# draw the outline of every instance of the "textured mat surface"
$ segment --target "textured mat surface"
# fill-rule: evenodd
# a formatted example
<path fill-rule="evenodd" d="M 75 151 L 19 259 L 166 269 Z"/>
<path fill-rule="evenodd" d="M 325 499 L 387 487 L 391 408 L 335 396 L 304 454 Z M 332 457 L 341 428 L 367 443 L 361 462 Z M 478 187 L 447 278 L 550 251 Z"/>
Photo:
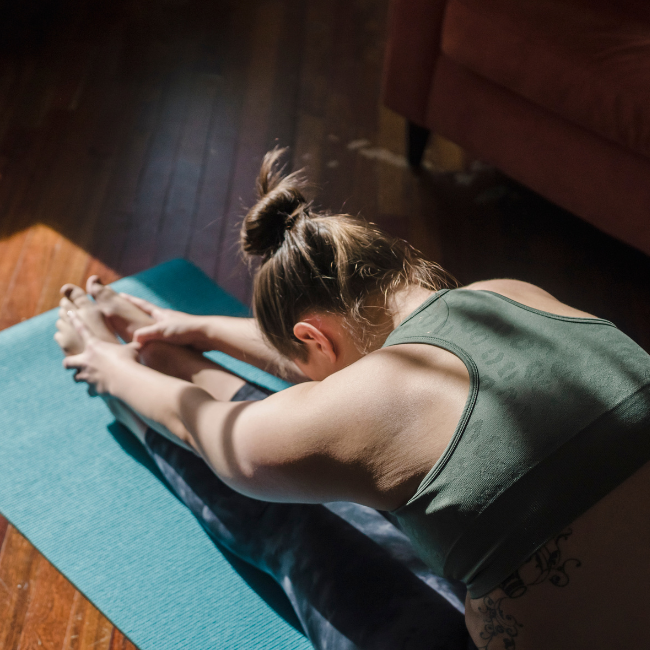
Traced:
<path fill-rule="evenodd" d="M 298 630 L 280 590 L 270 579 L 221 552 L 194 518 L 161 481 L 140 446 L 112 417 L 100 399 L 89 397 L 84 386 L 75 384 L 61 365 L 62 355 L 53 339 L 56 314 L 53 310 L 0 333 L 0 511 L 81 591 L 142 650 L 190 649 L 240 649 L 309 648 L 310 644 Z M 115 283 L 115 287 L 164 306 L 196 313 L 246 315 L 246 309 L 190 264 L 176 260 Z M 268 374 L 219 354 L 213 357 L 254 383 L 276 390 L 287 385 Z"/>

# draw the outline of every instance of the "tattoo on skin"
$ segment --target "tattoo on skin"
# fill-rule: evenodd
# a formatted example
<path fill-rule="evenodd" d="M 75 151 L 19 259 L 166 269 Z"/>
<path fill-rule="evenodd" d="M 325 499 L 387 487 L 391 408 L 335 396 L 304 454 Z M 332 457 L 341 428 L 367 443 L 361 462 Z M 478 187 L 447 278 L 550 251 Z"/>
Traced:
<path fill-rule="evenodd" d="M 563 558 L 560 543 L 566 541 L 572 533 L 572 529 L 569 528 L 548 542 L 531 556 L 522 567 L 511 575 L 500 585 L 503 595 L 497 598 L 492 594 L 483 597 L 483 603 L 477 608 L 484 618 L 484 630 L 479 634 L 484 643 L 477 650 L 495 650 L 497 644 L 507 650 L 514 650 L 516 646 L 516 638 L 523 625 L 513 616 L 504 612 L 502 605 L 505 601 L 522 597 L 528 592 L 529 588 L 546 581 L 557 587 L 564 587 L 569 584 L 570 580 L 567 570 L 569 566 L 580 567 L 582 562 L 575 558 Z"/>

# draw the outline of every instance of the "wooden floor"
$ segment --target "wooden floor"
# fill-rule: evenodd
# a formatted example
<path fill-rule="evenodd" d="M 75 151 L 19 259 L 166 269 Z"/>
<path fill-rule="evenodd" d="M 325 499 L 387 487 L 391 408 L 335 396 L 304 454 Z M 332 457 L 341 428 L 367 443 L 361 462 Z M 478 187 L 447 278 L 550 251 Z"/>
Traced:
<path fill-rule="evenodd" d="M 317 200 L 323 207 L 361 214 L 414 244 L 447 267 L 463 283 L 491 277 L 515 277 L 537 283 L 572 305 L 610 319 L 650 350 L 650 258 L 606 236 L 471 158 L 443 138 L 433 138 L 422 173 L 409 172 L 404 159 L 402 119 L 378 105 L 387 0 L 130 0 L 102 3 L 65 0 L 47 3 L 40 30 L 27 30 L 0 53 L 0 329 L 56 306 L 61 283 L 80 282 L 96 271 L 108 282 L 173 257 L 186 257 L 246 303 L 250 298 L 250 279 L 237 254 L 237 225 L 245 207 L 253 202 L 253 182 L 263 153 L 275 145 L 290 146 L 292 167 L 307 166 Z M 0 649 L 112 650 L 134 647 L 13 528 L 0 516 Z"/>

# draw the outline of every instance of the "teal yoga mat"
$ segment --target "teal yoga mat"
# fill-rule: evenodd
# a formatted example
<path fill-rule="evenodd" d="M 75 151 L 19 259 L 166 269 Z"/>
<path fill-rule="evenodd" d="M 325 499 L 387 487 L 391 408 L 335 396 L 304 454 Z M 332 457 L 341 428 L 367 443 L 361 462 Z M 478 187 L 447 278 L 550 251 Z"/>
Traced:
<path fill-rule="evenodd" d="M 267 577 L 219 549 L 189 512 L 167 488 L 137 441 L 115 422 L 100 399 L 89 397 L 83 384 L 75 384 L 61 365 L 62 355 L 53 339 L 55 310 L 0 332 L 0 510 L 25 536 L 141 650 L 299 649 L 312 647 L 302 634 L 282 591 Z M 248 315 L 246 308 L 211 282 L 200 270 L 185 261 L 175 260 L 115 283 L 116 288 L 164 306 L 200 314 Z M 287 383 L 224 355 L 210 353 L 214 359 L 253 382 L 277 391 Z"/>

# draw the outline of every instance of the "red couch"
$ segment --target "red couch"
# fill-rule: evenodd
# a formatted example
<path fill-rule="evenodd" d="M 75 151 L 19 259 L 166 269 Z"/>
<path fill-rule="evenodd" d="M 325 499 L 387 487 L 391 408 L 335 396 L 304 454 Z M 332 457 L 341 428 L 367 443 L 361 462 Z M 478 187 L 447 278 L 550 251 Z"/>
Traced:
<path fill-rule="evenodd" d="M 436 131 L 524 184 L 614 236 L 650 254 L 650 1 L 638 0 L 392 0 L 383 88 L 384 104 L 409 119 L 409 156 L 412 164 L 418 164 L 429 128 Z"/>

